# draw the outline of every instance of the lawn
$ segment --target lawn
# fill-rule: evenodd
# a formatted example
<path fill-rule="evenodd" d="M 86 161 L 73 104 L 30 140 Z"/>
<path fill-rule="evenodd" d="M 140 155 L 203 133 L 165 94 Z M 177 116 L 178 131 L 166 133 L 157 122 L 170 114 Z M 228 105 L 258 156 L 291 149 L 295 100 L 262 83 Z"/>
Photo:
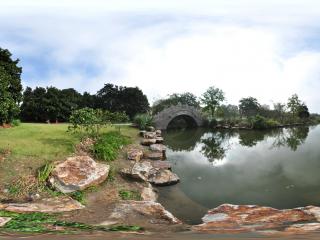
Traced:
<path fill-rule="evenodd" d="M 14 177 L 21 175 L 35 174 L 36 170 L 40 167 L 49 162 L 65 159 L 68 156 L 72 155 L 74 151 L 74 147 L 80 140 L 79 136 L 67 132 L 68 126 L 67 124 L 42 124 L 24 123 L 17 127 L 6 129 L 0 129 L 0 154 L 3 152 L 9 152 L 8 156 L 4 160 L 0 160 L 0 180 L 1 178 L 0 189 L 6 183 L 10 182 Z M 121 126 L 121 133 L 132 138 L 137 135 L 137 130 L 128 126 Z M 102 131 L 118 130 L 118 127 L 111 127 L 109 126 Z"/>

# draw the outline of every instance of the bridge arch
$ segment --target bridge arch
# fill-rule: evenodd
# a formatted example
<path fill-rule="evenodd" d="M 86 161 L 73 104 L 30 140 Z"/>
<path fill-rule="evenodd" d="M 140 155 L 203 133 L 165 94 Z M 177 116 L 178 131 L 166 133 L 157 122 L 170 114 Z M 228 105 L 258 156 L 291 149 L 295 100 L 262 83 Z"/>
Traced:
<path fill-rule="evenodd" d="M 155 115 L 154 118 L 155 127 L 158 129 L 163 129 L 161 130 L 167 129 L 168 126 L 171 121 L 176 118 L 180 116 L 186 116 L 194 121 L 194 122 L 197 127 L 203 126 L 203 120 L 202 116 L 200 112 L 197 108 L 191 106 L 185 105 L 176 105 L 165 109 Z"/>

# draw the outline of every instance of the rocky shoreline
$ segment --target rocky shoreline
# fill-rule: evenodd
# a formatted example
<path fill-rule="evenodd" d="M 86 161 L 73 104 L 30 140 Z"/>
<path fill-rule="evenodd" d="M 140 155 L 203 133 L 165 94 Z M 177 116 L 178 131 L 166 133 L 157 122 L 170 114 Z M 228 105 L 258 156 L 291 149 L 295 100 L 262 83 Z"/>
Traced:
<path fill-rule="evenodd" d="M 177 184 L 181 179 L 172 171 L 170 162 L 166 160 L 166 148 L 163 144 L 164 140 L 160 130 L 151 129 L 147 131 L 140 131 L 140 146 L 136 144 L 124 149 L 126 154 L 122 165 L 119 170 L 119 177 L 123 184 L 129 184 L 140 191 L 141 200 L 118 200 L 117 185 L 113 189 L 107 185 L 96 193 L 91 194 L 92 202 L 86 206 L 66 195 L 49 198 L 41 198 L 30 202 L 20 203 L 6 203 L 0 204 L 0 210 L 21 213 L 39 212 L 46 213 L 63 213 L 65 218 L 71 221 L 85 219 L 90 223 L 101 226 L 112 226 L 117 224 L 138 225 L 149 231 L 155 232 L 164 231 L 183 231 L 190 230 L 196 233 L 232 233 L 254 232 L 265 235 L 302 234 L 320 231 L 320 207 L 310 206 L 292 209 L 280 210 L 265 206 L 224 204 L 208 211 L 199 225 L 191 226 L 186 225 L 164 208 L 157 200 L 158 194 L 154 186 L 163 186 Z M 83 151 L 78 155 L 68 158 L 62 162 L 56 163 L 49 179 L 51 186 L 61 193 L 68 193 L 86 189 L 92 186 L 103 185 L 110 172 L 110 165 L 103 163 L 97 162 Z M 0 227 L 11 221 L 11 217 L 0 217 Z M 98 198 L 103 200 L 96 204 Z"/>

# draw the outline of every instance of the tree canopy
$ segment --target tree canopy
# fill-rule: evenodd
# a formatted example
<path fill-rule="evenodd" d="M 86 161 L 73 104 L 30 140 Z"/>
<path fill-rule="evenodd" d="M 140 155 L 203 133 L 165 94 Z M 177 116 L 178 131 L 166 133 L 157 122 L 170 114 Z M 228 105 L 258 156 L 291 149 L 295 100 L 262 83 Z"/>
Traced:
<path fill-rule="evenodd" d="M 216 110 L 225 99 L 224 93 L 221 89 L 213 87 L 208 88 L 206 92 L 204 93 L 203 94 L 201 98 L 201 103 L 204 105 L 203 110 L 209 113 L 212 120 L 215 116 Z"/>

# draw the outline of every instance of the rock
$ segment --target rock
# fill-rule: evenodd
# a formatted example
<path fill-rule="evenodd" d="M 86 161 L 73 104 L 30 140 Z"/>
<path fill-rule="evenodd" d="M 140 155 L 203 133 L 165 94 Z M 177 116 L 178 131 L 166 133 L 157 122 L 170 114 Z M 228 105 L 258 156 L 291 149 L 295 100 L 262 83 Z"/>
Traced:
<path fill-rule="evenodd" d="M 169 185 L 176 184 L 180 180 L 178 176 L 174 173 L 173 173 L 169 170 L 163 169 L 159 169 L 156 173 L 149 177 L 149 182 L 159 186 L 164 185 Z"/>
<path fill-rule="evenodd" d="M 294 224 L 286 228 L 285 228 L 284 232 L 286 233 L 297 234 L 302 234 L 311 232 L 320 231 L 320 223 L 303 223 L 301 224 Z"/>
<path fill-rule="evenodd" d="M 152 126 L 148 126 L 147 129 L 148 131 L 153 132 L 155 131 L 155 128 Z"/>
<path fill-rule="evenodd" d="M 145 130 L 141 130 L 139 133 L 140 136 L 143 137 L 144 137 L 144 136 L 146 132 Z"/>
<path fill-rule="evenodd" d="M 149 146 L 156 143 L 157 140 L 155 139 L 142 139 L 141 144 L 142 145 Z"/>
<path fill-rule="evenodd" d="M 99 184 L 106 180 L 110 169 L 109 165 L 98 163 L 88 156 L 77 156 L 73 157 L 70 157 L 65 161 L 55 166 L 54 170 L 53 170 L 49 181 L 55 188 L 64 193 L 68 193 L 73 192 L 78 190 L 82 190 L 93 185 Z"/>
<path fill-rule="evenodd" d="M 7 217 L 0 217 L 0 227 L 2 227 L 13 218 Z"/>
<path fill-rule="evenodd" d="M 143 188 L 141 192 L 141 196 L 142 200 L 147 201 L 151 201 L 156 202 L 158 197 L 157 193 L 156 192 L 153 188 L 151 184 L 149 183 L 148 182 L 148 186 Z"/>
<path fill-rule="evenodd" d="M 141 222 L 145 217 L 149 223 L 156 224 L 180 224 L 181 222 L 169 212 L 160 204 L 152 201 L 121 201 L 115 206 L 113 211 L 109 217 L 109 220 L 120 220 L 133 218 L 137 216 Z"/>
<path fill-rule="evenodd" d="M 152 144 L 151 146 L 150 144 L 150 149 L 151 151 L 160 152 L 165 152 L 166 150 L 166 146 L 162 144 Z"/>
<path fill-rule="evenodd" d="M 160 160 L 165 159 L 165 157 L 163 153 L 161 152 L 149 152 L 144 154 L 144 158 L 152 160 Z"/>
<path fill-rule="evenodd" d="M 128 149 L 127 156 L 128 160 L 140 161 L 143 156 L 144 153 L 143 152 L 141 149 L 130 149 L 129 151 Z"/>
<path fill-rule="evenodd" d="M 165 140 L 161 137 L 156 137 L 156 143 L 163 143 L 164 141 Z"/>
<path fill-rule="evenodd" d="M 156 185 L 171 185 L 177 183 L 179 180 L 178 176 L 169 170 L 161 168 L 157 168 L 153 167 L 151 162 L 147 161 L 142 161 L 144 162 L 139 162 L 134 164 L 131 168 L 126 168 L 121 170 L 121 174 L 126 175 L 124 176 L 130 177 L 137 180 L 142 181 L 148 182 L 152 183 Z"/>
<path fill-rule="evenodd" d="M 145 132 L 144 137 L 146 139 L 155 139 L 156 137 L 156 133 L 154 132 Z"/>
<path fill-rule="evenodd" d="M 149 177 L 149 175 L 153 173 L 154 169 L 151 164 L 150 162 L 144 161 L 143 162 L 135 163 L 132 168 L 126 168 L 122 170 L 121 171 L 122 174 L 126 176 L 130 177 L 137 180 L 144 181 L 148 181 Z"/>
<path fill-rule="evenodd" d="M 161 169 L 171 169 L 172 167 L 171 163 L 168 161 L 158 160 L 156 161 L 151 161 L 151 163 L 154 168 Z"/>
<path fill-rule="evenodd" d="M 311 206 L 304 208 L 300 208 L 280 210 L 269 207 L 264 207 L 252 205 L 237 205 L 223 204 L 218 207 L 208 211 L 208 213 L 202 218 L 203 224 L 197 225 L 192 228 L 194 231 L 207 232 L 234 233 L 232 232 L 245 232 L 261 230 L 277 230 L 292 224 L 305 221 L 316 221 L 317 217 L 316 215 L 319 211 L 320 208 Z"/>
<path fill-rule="evenodd" d="M 162 131 L 160 130 L 156 130 L 156 135 L 157 137 L 161 137 L 162 133 Z"/>
<path fill-rule="evenodd" d="M 70 197 L 66 196 L 62 196 L 58 197 L 50 198 L 45 198 L 34 202 L 20 203 L 15 203 L 1 204 L 0 209 L 7 211 L 21 213 L 35 212 L 50 213 L 66 212 L 71 211 L 82 209 L 84 208 L 84 206 L 75 200 Z"/>

